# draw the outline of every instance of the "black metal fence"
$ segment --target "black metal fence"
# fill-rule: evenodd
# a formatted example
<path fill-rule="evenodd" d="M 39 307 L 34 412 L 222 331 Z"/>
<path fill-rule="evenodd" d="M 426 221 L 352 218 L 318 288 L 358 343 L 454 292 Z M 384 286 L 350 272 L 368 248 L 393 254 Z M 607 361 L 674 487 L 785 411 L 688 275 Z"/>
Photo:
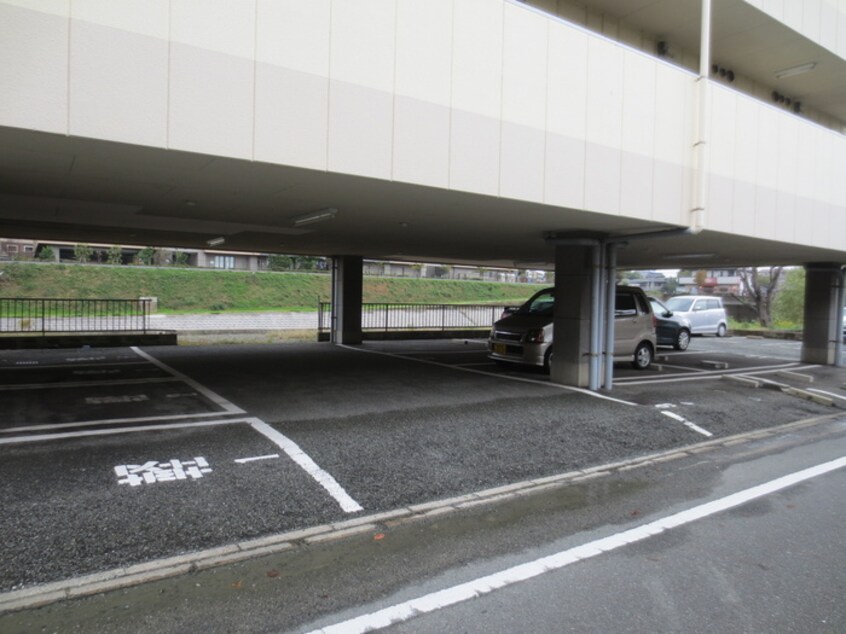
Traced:
<path fill-rule="evenodd" d="M 463 329 L 490 328 L 500 317 L 505 307 L 501 305 L 479 304 L 472 305 L 454 304 L 363 303 L 362 308 L 362 331 L 438 330 L 442 331 Z M 318 329 L 322 334 L 331 330 L 332 305 L 330 302 L 320 302 L 318 313 Z"/>
<path fill-rule="evenodd" d="M 4 333 L 45 335 L 49 333 L 136 332 L 147 333 L 151 299 L 44 299 L 22 298 L 0 298 L 0 333 Z"/>

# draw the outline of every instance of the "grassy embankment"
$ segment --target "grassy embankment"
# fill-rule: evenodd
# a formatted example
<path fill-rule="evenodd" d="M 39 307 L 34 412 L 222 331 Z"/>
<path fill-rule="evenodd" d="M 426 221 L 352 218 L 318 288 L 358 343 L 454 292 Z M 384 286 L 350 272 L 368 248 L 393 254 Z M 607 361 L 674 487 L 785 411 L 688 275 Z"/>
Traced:
<path fill-rule="evenodd" d="M 176 268 L 151 268 L 131 266 L 77 265 L 6 263 L 0 265 L 0 297 L 77 298 L 136 298 L 144 296 L 158 297 L 160 313 L 254 312 L 263 311 L 315 311 L 319 300 L 328 301 L 330 294 L 330 278 L 325 274 L 217 271 Z M 444 280 L 397 278 L 364 278 L 364 302 L 439 303 L 518 303 L 529 297 L 538 287 L 533 285 Z"/>

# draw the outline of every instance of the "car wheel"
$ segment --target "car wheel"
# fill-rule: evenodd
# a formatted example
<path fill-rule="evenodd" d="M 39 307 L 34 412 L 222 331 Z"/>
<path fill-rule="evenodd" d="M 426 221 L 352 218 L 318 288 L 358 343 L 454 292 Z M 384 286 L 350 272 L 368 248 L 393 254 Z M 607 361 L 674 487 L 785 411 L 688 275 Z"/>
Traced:
<path fill-rule="evenodd" d="M 725 337 L 727 332 L 727 329 L 725 324 L 720 324 L 718 327 L 716 335 L 718 336 L 716 337 Z"/>
<path fill-rule="evenodd" d="M 544 363 L 543 368 L 546 373 L 550 372 L 550 363 L 552 355 L 553 350 L 551 346 L 550 346 L 545 353 L 544 358 Z"/>
<path fill-rule="evenodd" d="M 683 328 L 678 331 L 674 345 L 674 349 L 681 351 L 685 350 L 689 347 L 691 334 L 686 328 Z"/>
<path fill-rule="evenodd" d="M 632 364 L 635 369 L 642 370 L 647 368 L 651 365 L 653 357 L 653 350 L 651 345 L 647 342 L 641 342 L 636 348 Z"/>

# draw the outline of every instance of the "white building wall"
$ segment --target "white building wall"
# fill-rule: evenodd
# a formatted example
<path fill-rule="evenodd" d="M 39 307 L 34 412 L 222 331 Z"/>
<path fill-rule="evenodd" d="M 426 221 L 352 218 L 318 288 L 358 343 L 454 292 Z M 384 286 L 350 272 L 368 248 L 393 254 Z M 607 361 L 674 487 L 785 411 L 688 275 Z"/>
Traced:
<path fill-rule="evenodd" d="M 749 4 L 757 8 L 811 40 L 819 44 L 842 58 L 846 59 L 846 0 L 744 0 Z"/>
<path fill-rule="evenodd" d="M 191 0 L 0 0 L 0 125 L 318 169 L 504 197 L 680 225 L 687 224 L 691 204 L 694 80 L 693 74 L 511 0 L 230 0 L 213 3 Z M 712 88 L 708 227 L 716 230 L 846 250 L 846 190 L 840 174 L 846 161 L 845 137 L 714 83 Z M 761 8 L 829 38 L 821 17 L 833 0 L 760 2 Z M 837 43 L 844 12 L 837 6 Z"/>

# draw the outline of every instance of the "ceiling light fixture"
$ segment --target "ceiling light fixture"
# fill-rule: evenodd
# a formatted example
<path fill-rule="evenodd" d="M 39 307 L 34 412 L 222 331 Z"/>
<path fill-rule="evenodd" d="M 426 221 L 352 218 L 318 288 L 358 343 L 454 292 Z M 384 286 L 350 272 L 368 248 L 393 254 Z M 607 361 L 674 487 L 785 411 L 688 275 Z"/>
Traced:
<path fill-rule="evenodd" d="M 338 211 L 336 208 L 327 208 L 316 211 L 307 213 L 293 218 L 293 222 L 294 226 L 301 226 L 334 218 Z"/>
<path fill-rule="evenodd" d="M 225 238 L 223 237 L 218 237 L 209 240 L 205 243 L 210 247 L 219 246 L 225 243 Z"/>
<path fill-rule="evenodd" d="M 811 62 L 784 69 L 775 71 L 774 74 L 777 79 L 780 79 L 801 74 L 813 70 L 816 66 L 816 62 Z"/>

